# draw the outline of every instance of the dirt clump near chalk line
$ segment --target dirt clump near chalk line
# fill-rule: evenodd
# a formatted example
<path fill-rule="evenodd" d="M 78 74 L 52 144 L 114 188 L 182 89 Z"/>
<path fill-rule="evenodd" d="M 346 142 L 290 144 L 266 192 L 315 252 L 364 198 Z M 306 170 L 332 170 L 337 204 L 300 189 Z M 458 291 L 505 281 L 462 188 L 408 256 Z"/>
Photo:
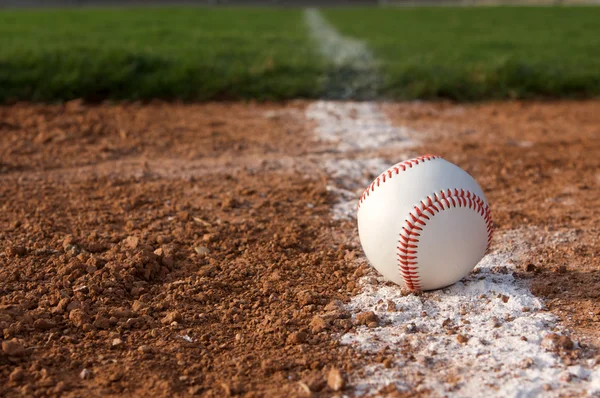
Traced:
<path fill-rule="evenodd" d="M 331 395 L 335 390 L 352 391 L 347 375 L 373 362 L 392 362 L 385 356 L 360 354 L 338 343 L 338 336 L 356 325 L 341 303 L 359 292 L 357 280 L 368 271 L 355 237 L 355 222 L 331 220 L 330 209 L 336 198 L 326 189 L 327 177 L 315 161 L 328 153 L 314 141 L 312 127 L 303 116 L 303 102 L 284 105 L 230 104 L 177 105 L 164 103 L 89 106 L 74 102 L 50 106 L 20 104 L 0 109 L 0 395 L 51 396 L 111 395 L 152 396 L 284 396 Z M 593 342 L 600 312 L 595 295 L 600 283 L 598 248 L 598 157 L 581 154 L 598 154 L 599 101 L 536 104 L 515 102 L 462 106 L 450 104 L 388 104 L 383 106 L 396 123 L 427 132 L 419 151 L 436 153 L 463 167 L 480 182 L 491 204 L 499 231 L 531 226 L 552 232 L 570 231 L 573 240 L 542 249 L 523 259 L 518 276 L 530 280 L 535 293 L 547 298 L 549 308 L 580 336 Z M 569 342 L 556 340 L 558 349 L 569 352 Z M 367 313 L 358 322 L 376 325 Z"/>

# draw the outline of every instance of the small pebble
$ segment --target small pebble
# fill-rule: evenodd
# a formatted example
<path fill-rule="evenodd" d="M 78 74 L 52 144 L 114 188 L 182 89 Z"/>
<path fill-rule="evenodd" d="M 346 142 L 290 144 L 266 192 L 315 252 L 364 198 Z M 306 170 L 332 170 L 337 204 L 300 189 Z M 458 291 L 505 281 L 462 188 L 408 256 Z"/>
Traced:
<path fill-rule="evenodd" d="M 89 370 L 88 370 L 84 368 L 80 373 L 79 376 L 82 380 L 86 380 L 90 378 L 91 375 Z"/>
<path fill-rule="evenodd" d="M 466 344 L 468 342 L 469 338 L 461 334 L 458 334 L 457 337 L 457 341 L 462 344 Z"/>
<path fill-rule="evenodd" d="M 203 246 L 195 246 L 194 249 L 196 253 L 202 256 L 205 256 L 209 254 L 210 252 L 210 251 L 207 247 Z"/>
<path fill-rule="evenodd" d="M 331 368 L 328 374 L 327 381 L 327 386 L 334 391 L 339 391 L 343 389 L 344 387 L 344 379 L 339 369 L 335 368 Z"/>
<path fill-rule="evenodd" d="M 387 305 L 387 311 L 390 312 L 395 312 L 397 309 L 396 305 L 393 301 L 388 299 L 386 303 Z"/>
<path fill-rule="evenodd" d="M 134 249 L 138 247 L 139 243 L 139 238 L 134 236 L 130 236 L 126 238 L 125 241 L 126 246 L 130 248 L 130 249 Z"/>

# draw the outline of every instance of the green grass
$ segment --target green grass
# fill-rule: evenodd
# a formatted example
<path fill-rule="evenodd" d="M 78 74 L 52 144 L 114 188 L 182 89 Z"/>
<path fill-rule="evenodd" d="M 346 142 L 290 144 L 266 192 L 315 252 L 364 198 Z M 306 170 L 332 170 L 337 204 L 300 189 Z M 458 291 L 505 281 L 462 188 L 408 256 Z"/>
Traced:
<path fill-rule="evenodd" d="M 306 32 L 301 11 L 256 9 L 155 8 L 149 9 L 53 10 L 31 11 L 0 11 L 0 102 L 19 100 L 50 101 L 84 98 L 93 101 L 107 99 L 148 99 L 152 98 L 194 100 L 246 98 L 261 99 L 280 99 L 318 96 L 323 65 Z"/>
<path fill-rule="evenodd" d="M 382 92 L 384 96 L 399 99 L 430 98 L 448 98 L 458 100 L 472 100 L 506 98 L 553 97 L 587 97 L 600 95 L 600 7 L 549 7 L 445 8 L 421 8 L 328 10 L 323 14 L 342 34 L 364 39 L 379 60 L 384 77 Z"/>
<path fill-rule="evenodd" d="M 339 72 L 320 56 L 306 29 L 301 10 L 271 9 L 150 8 L 146 9 L 101 9 L 17 11 L 0 11 L 0 102 L 23 101 L 58 101 L 80 98 L 95 101 L 107 99 L 130 100 L 159 98 L 184 100 L 237 99 L 277 100 L 302 97 L 315 98 L 326 95 L 326 79 Z M 397 99 L 437 99 L 474 100 L 504 98 L 557 97 L 587 97 L 600 95 L 600 7 L 427 8 L 355 9 L 330 9 L 322 12 L 342 34 L 366 41 L 378 60 L 382 77 L 381 97 Z"/>

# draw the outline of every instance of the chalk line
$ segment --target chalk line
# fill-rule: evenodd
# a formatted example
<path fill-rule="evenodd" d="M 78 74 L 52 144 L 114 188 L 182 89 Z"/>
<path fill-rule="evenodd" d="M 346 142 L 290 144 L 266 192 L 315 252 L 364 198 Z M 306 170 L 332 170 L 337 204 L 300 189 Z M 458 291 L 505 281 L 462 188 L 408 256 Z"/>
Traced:
<path fill-rule="evenodd" d="M 574 366 L 565 366 L 555 351 L 548 351 L 546 335 L 564 332 L 554 316 L 545 310 L 543 301 L 532 294 L 527 285 L 514 279 L 515 263 L 521 256 L 537 248 L 572 243 L 576 238 L 572 230 L 550 233 L 531 227 L 502 233 L 495 238 L 492 252 L 479 263 L 475 272 L 451 287 L 421 295 L 402 295 L 398 287 L 386 283 L 382 278 L 370 276 L 361 279 L 362 293 L 352 299 L 347 308 L 354 314 L 371 310 L 380 318 L 380 326 L 373 328 L 362 326 L 341 337 L 341 343 L 368 353 L 382 353 L 392 358 L 391 367 L 372 365 L 351 375 L 349 380 L 358 395 L 375 393 L 391 383 L 400 391 L 421 391 L 436 396 L 511 397 L 558 396 L 562 394 L 600 394 L 600 368 L 589 362 Z M 330 176 L 328 189 L 338 194 L 338 202 L 332 207 L 333 218 L 355 219 L 356 204 L 362 190 L 371 182 L 369 175 L 377 174 L 391 165 L 373 154 L 376 148 L 397 148 L 399 156 L 412 157 L 411 149 L 417 142 L 418 133 L 407 128 L 393 126 L 376 103 L 357 103 L 317 101 L 307 108 L 305 116 L 316 124 L 315 133 L 318 139 L 336 145 L 338 157 L 323 161 L 322 166 Z M 388 309 L 388 303 L 393 303 L 394 311 Z"/>
<path fill-rule="evenodd" d="M 376 97 L 378 89 L 381 83 L 381 77 L 377 70 L 377 62 L 364 42 L 351 38 L 343 36 L 332 26 L 325 19 L 317 9 L 312 8 L 305 10 L 305 21 L 310 34 L 321 54 L 330 64 L 330 69 L 324 77 L 325 91 L 325 97 L 329 99 L 371 99 Z"/>
<path fill-rule="evenodd" d="M 554 396 L 580 394 L 600 394 L 600 368 L 593 363 L 581 363 L 575 366 L 566 366 L 548 343 L 550 333 L 564 333 L 555 316 L 545 310 L 543 301 L 532 294 L 525 283 L 514 278 L 515 260 L 536 248 L 573 242 L 576 237 L 571 230 L 549 233 L 532 227 L 497 234 L 490 254 L 486 255 L 470 275 L 448 288 L 419 295 L 402 295 L 398 287 L 385 282 L 382 278 L 370 276 L 361 279 L 362 293 L 352 299 L 347 307 L 353 314 L 371 310 L 380 318 L 379 326 L 372 328 L 361 326 L 340 337 L 342 344 L 350 345 L 366 353 L 380 353 L 391 358 L 391 363 L 369 366 L 350 375 L 350 383 L 358 394 L 373 394 L 390 384 L 400 391 L 427 393 L 432 396 L 515 397 Z M 363 189 L 371 183 L 371 177 L 383 171 L 392 164 L 373 154 L 380 150 L 392 148 L 398 152 L 396 162 L 415 156 L 410 150 L 417 142 L 418 133 L 392 124 L 376 103 L 363 103 L 318 101 L 306 108 L 306 117 L 316 124 L 315 134 L 319 140 L 335 145 L 337 156 L 320 163 L 329 176 L 328 189 L 336 193 L 339 201 L 332 207 L 332 217 L 340 219 L 355 219 L 356 203 Z M 376 70 L 372 55 L 362 42 L 342 36 L 315 10 L 307 10 L 305 16 L 307 25 L 323 56 L 338 68 L 345 67 L 351 70 L 367 70 L 367 86 L 376 87 Z M 341 93 L 352 94 L 355 86 L 366 83 L 356 76 L 348 84 L 343 80 L 337 81 L 330 78 L 331 98 Z M 364 257 L 354 261 L 366 261 Z"/>
<path fill-rule="evenodd" d="M 385 148 L 395 150 L 399 161 L 414 154 L 409 150 L 417 144 L 416 137 L 417 133 L 407 128 L 393 126 L 375 102 L 344 102 L 318 101 L 309 105 L 306 110 L 306 117 L 310 120 L 316 122 L 315 132 L 318 139 L 335 145 L 335 151 L 347 154 L 354 153 L 354 159 L 344 158 L 331 158 L 322 162 L 322 166 L 330 176 L 327 189 L 338 194 L 339 199 L 333 208 L 333 216 L 337 219 L 350 219 L 355 218 L 357 199 L 366 187 L 365 174 L 370 174 L 378 175 L 390 166 L 383 158 L 370 156 L 366 151 L 370 149 Z"/>

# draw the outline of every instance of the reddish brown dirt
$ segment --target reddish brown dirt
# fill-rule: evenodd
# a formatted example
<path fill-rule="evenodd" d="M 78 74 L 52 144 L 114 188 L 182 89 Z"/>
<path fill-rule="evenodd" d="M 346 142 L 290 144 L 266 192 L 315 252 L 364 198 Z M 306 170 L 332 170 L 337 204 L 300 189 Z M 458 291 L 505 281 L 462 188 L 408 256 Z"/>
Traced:
<path fill-rule="evenodd" d="M 329 211 L 334 198 L 325 190 L 327 176 L 309 160 L 320 148 L 313 144 L 311 126 L 302 116 L 303 104 L 275 105 L 240 104 L 87 106 L 76 102 L 61 106 L 0 106 L 0 341 L 0 396 L 173 396 L 206 395 L 285 396 L 330 395 L 339 384 L 338 369 L 342 378 L 365 361 L 382 361 L 386 358 L 361 358 L 347 347 L 338 347 L 336 335 L 354 326 L 348 314 L 338 308 L 335 300 L 345 300 L 357 292 L 356 281 L 365 270 L 350 261 L 361 253 L 357 245 L 339 245 L 339 235 L 355 235 L 355 224 L 330 220 Z M 496 103 L 463 107 L 449 104 L 389 104 L 384 107 L 397 123 L 430 132 L 421 151 L 440 154 L 473 174 L 487 193 L 499 230 L 531 225 L 550 230 L 577 229 L 578 243 L 539 252 L 523 259 L 521 277 L 531 279 L 535 292 L 547 298 L 550 307 L 585 340 L 595 336 L 600 308 L 596 300 L 600 286 L 599 233 L 600 101 L 552 103 Z"/>
<path fill-rule="evenodd" d="M 212 396 L 242 393 L 262 395 L 299 395 L 306 388 L 323 392 L 328 366 L 347 368 L 341 361 L 346 356 L 329 334 L 349 327 L 348 315 L 335 309 L 323 320 L 311 325 L 314 316 L 333 300 L 346 296 L 347 276 L 356 271 L 339 259 L 354 253 L 331 244 L 330 199 L 323 180 L 289 170 L 275 170 L 258 155 L 274 153 L 281 158 L 300 155 L 304 149 L 305 125 L 282 116 L 265 118 L 268 106 L 242 105 L 85 107 L 72 103 L 65 107 L 18 106 L 0 109 L 2 157 L 0 231 L 0 338 L 24 346 L 24 353 L 10 348 L 0 352 L 0 395 L 83 395 L 109 395 L 164 396 L 201 394 Z M 171 165 L 182 158 L 198 164 L 183 175 Z M 130 168 L 118 169 L 131 156 L 140 160 Z"/>
<path fill-rule="evenodd" d="M 564 324 L 573 329 L 579 339 L 598 348 L 597 340 L 600 335 L 600 184 L 600 100 L 577 102 L 525 103 L 521 102 L 493 103 L 464 106 L 449 104 L 418 104 L 388 105 L 387 110 L 396 123 L 413 127 L 430 133 L 424 151 L 438 154 L 461 166 L 474 176 L 481 185 L 492 207 L 494 222 L 498 231 L 534 225 L 544 231 L 576 230 L 577 240 L 575 244 L 540 249 L 522 259 L 520 277 L 530 279 L 534 293 L 547 299 L 548 308 L 559 315 Z"/>

